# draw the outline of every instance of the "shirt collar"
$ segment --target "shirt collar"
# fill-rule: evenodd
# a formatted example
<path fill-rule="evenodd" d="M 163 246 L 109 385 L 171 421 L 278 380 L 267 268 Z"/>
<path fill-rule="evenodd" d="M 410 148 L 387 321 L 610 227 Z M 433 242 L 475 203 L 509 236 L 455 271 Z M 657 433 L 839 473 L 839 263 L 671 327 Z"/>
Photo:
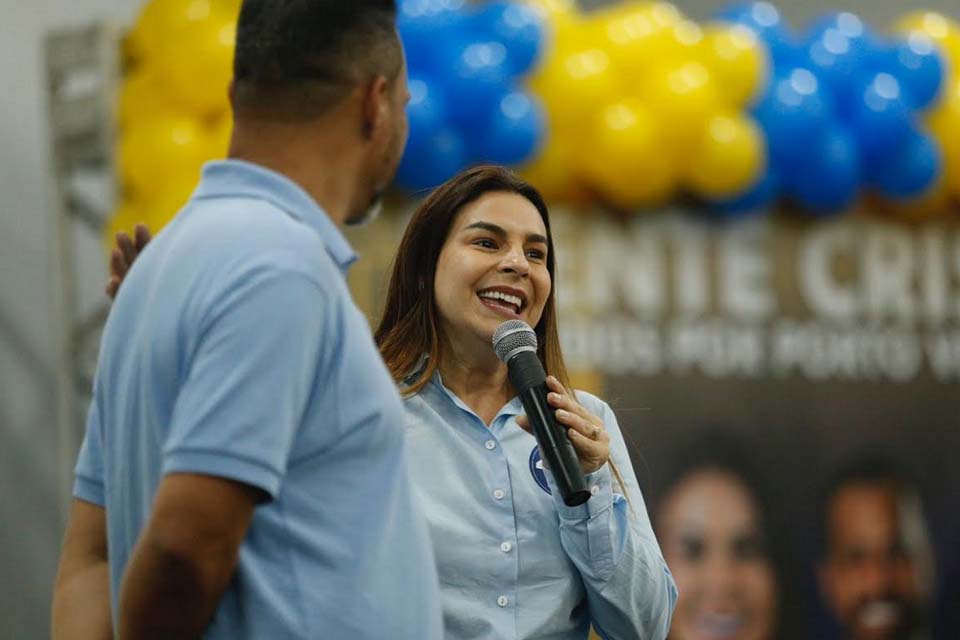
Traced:
<path fill-rule="evenodd" d="M 444 394 L 458 407 L 462 410 L 472 415 L 476 416 L 475 412 L 471 409 L 455 394 L 445 387 L 442 381 L 442 377 L 438 368 L 431 378 L 430 384 L 435 386 L 438 390 Z M 519 396 L 514 396 L 508 403 L 501 408 L 494 419 L 492 424 L 496 424 L 501 416 L 512 417 L 516 417 L 524 412 Z"/>
<path fill-rule="evenodd" d="M 192 197 L 203 198 L 241 196 L 267 200 L 297 220 L 311 227 L 321 238 L 330 256 L 344 274 L 358 257 L 340 230 L 333 222 L 328 215 L 305 190 L 289 178 L 277 172 L 246 161 L 228 159 L 209 162 L 203 166 L 201 183 Z"/>

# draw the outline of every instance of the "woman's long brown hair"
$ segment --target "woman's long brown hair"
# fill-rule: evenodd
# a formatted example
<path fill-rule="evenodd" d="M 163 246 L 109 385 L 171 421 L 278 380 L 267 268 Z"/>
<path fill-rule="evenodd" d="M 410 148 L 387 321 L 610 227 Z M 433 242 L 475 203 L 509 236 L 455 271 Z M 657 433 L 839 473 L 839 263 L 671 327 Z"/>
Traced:
<path fill-rule="evenodd" d="M 485 165 L 469 169 L 453 177 L 430 194 L 415 211 L 402 238 L 394 263 L 383 316 L 375 333 L 375 340 L 391 375 L 405 396 L 414 395 L 427 384 L 437 370 L 440 360 L 441 330 L 434 292 L 436 265 L 454 219 L 463 207 L 487 193 L 498 192 L 515 193 L 524 197 L 534 205 L 540 214 L 547 232 L 548 246 L 546 265 L 551 278 L 551 290 L 535 330 L 538 341 L 538 355 L 547 373 L 557 378 L 570 394 L 574 394 L 563 358 L 558 335 L 556 307 L 556 261 L 547 206 L 538 190 L 507 169 L 499 166 Z M 632 511 L 632 504 L 623 479 L 614 461 L 610 459 L 608 464 Z"/>
<path fill-rule="evenodd" d="M 414 395 L 432 378 L 440 362 L 441 330 L 434 292 L 434 280 L 439 256 L 455 217 L 464 207 L 487 193 L 496 192 L 516 193 L 531 202 L 539 212 L 547 230 L 548 248 L 546 263 L 552 286 L 541 317 L 535 329 L 538 341 L 538 354 L 545 370 L 570 390 L 569 378 L 563 359 L 558 336 L 555 299 L 556 285 L 556 263 L 547 207 L 538 191 L 509 170 L 498 166 L 477 166 L 459 174 L 440 186 L 420 204 L 409 223 L 399 247 L 393 267 L 383 316 L 375 333 L 375 339 L 394 381 L 401 385 L 404 395 Z M 424 366 L 418 371 L 425 353 L 428 357 Z"/>

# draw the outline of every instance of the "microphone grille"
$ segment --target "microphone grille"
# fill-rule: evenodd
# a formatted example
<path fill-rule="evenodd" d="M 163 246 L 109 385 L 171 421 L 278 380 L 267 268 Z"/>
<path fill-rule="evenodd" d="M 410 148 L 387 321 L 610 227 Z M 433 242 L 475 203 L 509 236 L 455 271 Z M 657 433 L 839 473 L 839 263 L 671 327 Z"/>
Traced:
<path fill-rule="evenodd" d="M 528 324 L 520 320 L 508 320 L 497 327 L 494 333 L 492 341 L 494 350 L 501 361 L 506 362 L 519 349 L 537 351 L 538 341 L 535 332 Z"/>

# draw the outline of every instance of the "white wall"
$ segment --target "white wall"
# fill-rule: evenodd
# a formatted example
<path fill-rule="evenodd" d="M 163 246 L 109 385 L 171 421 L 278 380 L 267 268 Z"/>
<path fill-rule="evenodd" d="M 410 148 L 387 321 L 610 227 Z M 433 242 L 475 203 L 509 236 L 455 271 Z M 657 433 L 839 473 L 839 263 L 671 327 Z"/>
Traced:
<path fill-rule="evenodd" d="M 0 225 L 0 638 L 40 638 L 46 636 L 50 588 L 54 575 L 61 532 L 57 510 L 57 476 L 54 421 L 54 345 L 50 309 L 50 255 L 48 243 L 48 160 L 43 77 L 42 38 L 47 29 L 82 24 L 98 18 L 129 22 L 140 4 L 132 0 L 0 0 Z"/>
<path fill-rule="evenodd" d="M 0 638 L 38 638 L 46 635 L 50 591 L 61 533 L 57 511 L 58 482 L 54 425 L 54 345 L 50 312 L 50 256 L 48 238 L 48 159 L 41 49 L 43 33 L 52 28 L 82 24 L 95 19 L 108 19 L 122 24 L 131 21 L 140 3 L 136 0 L 0 0 L 0 193 Z M 792 20 L 802 20 L 826 10 L 857 10 L 874 25 L 882 26 L 910 8 L 931 8 L 960 14 L 954 0 L 784 0 L 778 3 Z M 678 0 L 677 5 L 694 18 L 703 19 L 724 3 L 707 0 Z M 607 4 L 607 0 L 584 0 L 584 6 Z"/>

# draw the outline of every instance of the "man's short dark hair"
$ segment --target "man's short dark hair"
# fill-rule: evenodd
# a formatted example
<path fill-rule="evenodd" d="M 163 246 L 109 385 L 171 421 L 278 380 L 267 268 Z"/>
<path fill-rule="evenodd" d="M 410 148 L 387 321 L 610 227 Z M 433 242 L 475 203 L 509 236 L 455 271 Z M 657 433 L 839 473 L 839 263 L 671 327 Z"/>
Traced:
<path fill-rule="evenodd" d="M 342 100 L 358 83 L 379 75 L 392 79 L 401 71 L 402 49 L 396 29 L 396 4 L 394 0 L 244 0 L 238 21 L 234 65 L 234 108 L 239 111 L 254 110 L 263 114 L 290 117 L 307 117 L 319 115 Z"/>
<path fill-rule="evenodd" d="M 868 485 L 885 487 L 897 496 L 910 495 L 920 500 L 920 493 L 918 483 L 905 469 L 897 464 L 891 456 L 883 452 L 869 451 L 860 454 L 847 460 L 830 474 L 821 489 L 817 507 L 818 513 L 818 546 L 821 558 L 826 557 L 830 550 L 830 508 L 837 495 L 846 488 L 853 485 Z"/>

